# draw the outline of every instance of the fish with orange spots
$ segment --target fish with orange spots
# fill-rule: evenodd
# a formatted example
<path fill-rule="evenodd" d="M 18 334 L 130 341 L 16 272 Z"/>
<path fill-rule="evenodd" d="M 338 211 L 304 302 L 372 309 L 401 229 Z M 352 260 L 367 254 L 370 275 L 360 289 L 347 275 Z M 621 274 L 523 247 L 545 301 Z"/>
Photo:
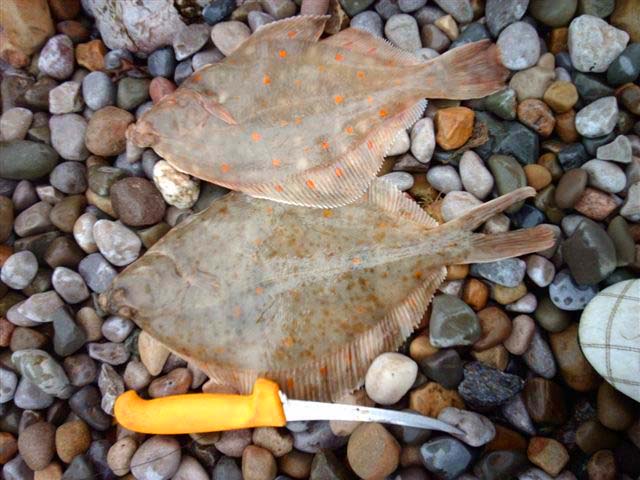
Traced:
<path fill-rule="evenodd" d="M 483 97 L 502 89 L 508 72 L 500 63 L 497 47 L 486 41 L 465 45 L 426 62 L 363 30 L 349 28 L 320 41 L 328 16 L 301 16 L 270 23 L 260 28 L 223 61 L 203 67 L 149 110 L 126 132 L 131 147 L 150 147 L 177 169 L 204 180 L 258 197 L 290 204 L 314 207 L 334 207 L 349 204 L 363 195 L 381 167 L 384 156 L 400 131 L 409 127 L 423 115 L 427 99 L 467 99 Z"/>
<path fill-rule="evenodd" d="M 470 210 L 452 221 L 439 225 L 419 205 L 382 178 L 376 178 L 365 195 L 345 207 L 321 209 L 277 203 L 234 192 L 214 201 L 208 209 L 183 221 L 117 277 L 99 300 L 106 311 L 131 319 L 174 352 L 201 367 L 213 381 L 248 394 L 257 376 L 273 379 L 293 398 L 335 399 L 361 385 L 370 362 L 380 353 L 398 348 L 418 326 L 437 288 L 444 282 L 447 265 L 488 262 L 548 249 L 555 243 L 552 230 L 544 226 L 498 234 L 473 233 L 485 220 L 536 193 L 532 188 L 522 188 Z"/>

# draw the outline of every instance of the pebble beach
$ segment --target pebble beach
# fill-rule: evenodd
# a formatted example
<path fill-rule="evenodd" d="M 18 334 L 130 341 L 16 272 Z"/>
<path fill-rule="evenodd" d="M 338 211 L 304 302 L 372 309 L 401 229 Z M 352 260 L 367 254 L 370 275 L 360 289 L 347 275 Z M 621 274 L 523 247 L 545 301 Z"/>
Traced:
<path fill-rule="evenodd" d="M 7 480 L 79 480 L 123 478 L 141 480 L 347 480 L 351 479 L 428 480 L 634 480 L 640 478 L 640 77 L 640 0 L 0 0 L 0 478 Z M 478 231 L 492 234 L 547 224 L 556 234 L 553 248 L 533 254 L 489 263 L 451 266 L 418 328 L 396 352 L 384 352 L 369 366 L 362 388 L 335 400 L 341 403 L 417 412 L 458 427 L 462 436 L 383 424 L 337 421 L 291 422 L 281 429 L 270 427 L 188 435 L 145 435 L 122 428 L 113 417 L 114 401 L 128 389 L 148 399 L 195 392 L 228 392 L 195 366 L 174 354 L 130 320 L 104 311 L 97 300 L 117 275 L 178 224 L 205 209 L 229 190 L 180 172 L 151 149 L 127 148 L 126 129 L 201 67 L 222 61 L 261 26 L 298 15 L 328 15 L 325 37 L 350 27 L 365 30 L 426 62 L 457 47 L 487 38 L 496 44 L 509 75 L 504 90 L 476 100 L 430 100 L 422 119 L 396 135 L 379 174 L 420 204 L 438 223 L 452 221 L 479 204 L 529 185 L 537 195 L 489 219 Z"/>

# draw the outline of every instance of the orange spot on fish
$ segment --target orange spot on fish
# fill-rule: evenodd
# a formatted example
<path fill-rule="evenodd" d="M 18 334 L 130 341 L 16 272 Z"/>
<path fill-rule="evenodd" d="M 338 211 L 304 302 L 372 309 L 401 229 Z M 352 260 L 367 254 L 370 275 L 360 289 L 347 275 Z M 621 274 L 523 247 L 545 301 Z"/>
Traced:
<path fill-rule="evenodd" d="M 298 79 L 296 79 L 295 81 L 294 79 L 294 84 L 296 87 L 300 87 L 302 84 L 302 80 Z"/>
<path fill-rule="evenodd" d="M 377 51 L 377 47 L 373 47 L 366 51 L 368 52 L 365 53 L 369 54 L 372 54 L 376 52 Z"/>
<path fill-rule="evenodd" d="M 382 117 L 388 116 L 387 115 L 387 111 L 383 109 L 382 108 L 379 112 L 379 116 Z"/>
<path fill-rule="evenodd" d="M 236 318 L 240 318 L 242 314 L 242 310 L 240 306 L 235 306 L 237 307 L 234 307 L 232 312 L 234 317 Z"/>
<path fill-rule="evenodd" d="M 268 85 L 272 82 L 271 81 L 270 76 L 265 74 L 263 77 L 263 84 Z"/>
<path fill-rule="evenodd" d="M 230 165 L 226 163 L 223 163 L 221 166 L 221 171 L 224 173 L 228 173 L 230 169 Z"/>
<path fill-rule="evenodd" d="M 370 140 L 367 141 L 367 146 L 369 150 L 372 150 L 374 147 L 374 145 L 372 141 Z"/>
<path fill-rule="evenodd" d="M 365 73 L 362 71 L 357 71 L 356 76 L 360 79 L 364 79 L 365 77 Z"/>
<path fill-rule="evenodd" d="M 287 34 L 289 38 L 293 38 L 297 36 L 297 32 L 295 31 L 289 31 Z"/>
<path fill-rule="evenodd" d="M 291 378 L 287 378 L 286 381 L 287 388 L 290 392 L 294 387 L 294 383 L 295 384 L 293 379 Z"/>
<path fill-rule="evenodd" d="M 328 218 L 332 216 L 332 210 L 329 209 L 325 209 L 323 212 L 323 216 L 326 218 Z"/>
<path fill-rule="evenodd" d="M 306 145 L 303 149 L 304 154 L 305 153 L 309 153 L 311 151 L 311 147 L 307 146 Z"/>
<path fill-rule="evenodd" d="M 342 169 L 338 167 L 335 170 L 335 175 L 338 177 L 342 177 L 344 173 Z"/>
<path fill-rule="evenodd" d="M 281 164 L 281 160 L 279 159 L 273 159 L 272 161 L 272 165 L 275 167 L 279 167 Z"/>
<path fill-rule="evenodd" d="M 367 308 L 365 306 L 359 305 L 360 306 L 356 306 L 355 309 L 356 313 L 361 314 L 363 314 L 367 312 Z"/>
<path fill-rule="evenodd" d="M 388 60 L 384 63 L 388 66 L 395 66 L 396 64 L 396 62 L 392 60 Z"/>
<path fill-rule="evenodd" d="M 324 72 L 325 70 L 325 66 L 323 65 L 318 65 L 318 67 L 317 67 L 320 72 Z"/>
<path fill-rule="evenodd" d="M 256 132 L 253 132 L 251 135 L 252 140 L 255 142 L 256 142 L 260 141 L 262 137 L 260 133 Z"/>
<path fill-rule="evenodd" d="M 367 102 L 370 103 L 374 102 L 373 101 L 373 97 L 369 96 L 367 98 Z"/>
<path fill-rule="evenodd" d="M 283 191 L 283 187 L 280 185 L 275 185 L 274 189 L 278 192 L 282 192 Z"/>
<path fill-rule="evenodd" d="M 285 58 L 287 55 L 287 51 L 283 49 L 279 51 L 279 55 L 281 58 Z"/>
<path fill-rule="evenodd" d="M 306 183 L 307 187 L 311 189 L 315 189 L 315 183 L 310 179 L 306 181 Z"/>
<path fill-rule="evenodd" d="M 195 82 L 200 82 L 202 79 L 202 75 L 199 73 L 197 73 L 193 75 L 192 80 Z"/>
<path fill-rule="evenodd" d="M 421 271 L 417 271 L 414 273 L 414 277 L 419 280 L 420 279 L 422 278 L 422 273 Z"/>
<path fill-rule="evenodd" d="M 280 126 L 283 127 L 287 126 L 290 123 L 284 119 L 279 121 Z"/>
<path fill-rule="evenodd" d="M 348 126 L 345 128 L 345 132 L 350 135 L 354 133 L 354 130 L 352 126 Z"/>
<path fill-rule="evenodd" d="M 256 287 L 255 292 L 257 293 L 255 294 L 261 295 L 264 291 L 265 290 L 261 287 Z"/>
<path fill-rule="evenodd" d="M 361 264 L 362 260 L 358 257 L 354 257 L 352 260 L 353 265 L 357 265 Z"/>
<path fill-rule="evenodd" d="M 294 345 L 295 341 L 294 340 L 291 336 L 288 336 L 284 338 L 282 342 L 285 347 L 288 348 L 289 348 Z"/>
<path fill-rule="evenodd" d="M 324 367 L 320 367 L 319 371 L 320 375 L 324 376 L 326 377 L 328 373 L 328 370 L 326 366 L 322 366 Z"/>
<path fill-rule="evenodd" d="M 335 60 L 338 61 L 342 61 L 344 60 L 344 56 L 339 53 L 338 52 L 335 56 Z"/>
<path fill-rule="evenodd" d="M 325 150 L 329 149 L 329 144 L 326 140 L 321 143 L 321 148 Z"/>
<path fill-rule="evenodd" d="M 298 125 L 302 123 L 302 118 L 300 116 L 296 116 L 295 118 L 294 116 L 294 122 L 297 126 Z"/>
<path fill-rule="evenodd" d="M 334 98 L 335 103 L 338 104 L 342 103 L 344 101 L 344 97 L 340 95 L 336 95 Z"/>

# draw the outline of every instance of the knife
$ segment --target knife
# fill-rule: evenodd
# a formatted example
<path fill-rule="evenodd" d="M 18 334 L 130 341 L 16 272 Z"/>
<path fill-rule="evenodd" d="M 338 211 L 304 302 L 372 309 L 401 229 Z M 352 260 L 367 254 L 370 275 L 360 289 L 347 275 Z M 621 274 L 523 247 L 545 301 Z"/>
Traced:
<path fill-rule="evenodd" d="M 141 399 L 133 389 L 117 397 L 114 407 L 114 414 L 119 424 L 132 431 L 151 434 L 177 434 L 200 433 L 259 427 L 281 427 L 292 421 L 311 420 L 335 420 L 385 423 L 440 431 L 462 435 L 462 431 L 451 425 L 433 418 L 414 413 L 352 405 L 295 400 L 288 399 L 275 382 L 260 378 L 254 383 L 252 394 L 248 395 L 205 393 L 176 395 L 147 400 Z"/>

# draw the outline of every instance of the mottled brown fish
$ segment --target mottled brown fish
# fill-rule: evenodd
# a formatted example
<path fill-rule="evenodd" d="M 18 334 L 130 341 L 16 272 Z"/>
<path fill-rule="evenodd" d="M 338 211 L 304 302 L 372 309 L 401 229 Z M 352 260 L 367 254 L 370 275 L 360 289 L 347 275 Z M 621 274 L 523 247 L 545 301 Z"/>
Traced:
<path fill-rule="evenodd" d="M 350 28 L 319 42 L 327 17 L 302 16 L 271 23 L 259 29 L 236 50 L 222 61 L 199 69 L 173 93 L 165 97 L 129 129 L 128 138 L 132 146 L 152 148 L 177 169 L 203 179 L 253 196 L 291 204 L 315 207 L 336 207 L 357 200 L 366 190 L 380 168 L 385 154 L 400 131 L 409 127 L 423 115 L 427 99 L 466 99 L 483 97 L 503 88 L 508 72 L 500 63 L 497 48 L 486 41 L 466 45 L 426 62 L 365 31 Z"/>
<path fill-rule="evenodd" d="M 439 226 L 417 203 L 382 179 L 375 179 L 364 198 L 337 209 L 314 209 L 271 202 L 234 192 L 213 202 L 209 208 L 181 223 L 115 279 L 109 291 L 100 298 L 108 311 L 133 319 L 143 329 L 178 354 L 197 363 L 215 382 L 235 387 L 239 392 L 249 392 L 256 377 L 261 376 L 276 380 L 284 391 L 295 398 L 321 399 L 336 398 L 360 385 L 371 361 L 382 352 L 396 349 L 418 325 L 439 285 L 444 281 L 447 265 L 493 261 L 549 248 L 554 244 L 552 231 L 544 226 L 500 234 L 486 235 L 472 232 L 491 216 L 536 193 L 532 188 L 520 189 L 480 206 L 454 220 Z"/>

